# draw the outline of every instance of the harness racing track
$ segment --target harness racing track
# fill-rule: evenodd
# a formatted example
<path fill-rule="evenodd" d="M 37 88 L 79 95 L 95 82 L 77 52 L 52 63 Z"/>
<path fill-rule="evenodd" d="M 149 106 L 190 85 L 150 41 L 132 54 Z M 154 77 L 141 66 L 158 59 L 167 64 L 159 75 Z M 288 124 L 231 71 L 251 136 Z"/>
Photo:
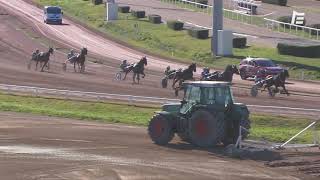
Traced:
<path fill-rule="evenodd" d="M 285 172 L 280 169 L 266 167 L 257 162 L 230 159 L 220 155 L 221 148 L 211 149 L 197 149 L 190 145 L 175 140 L 165 148 L 153 144 L 147 136 L 145 128 L 120 125 L 95 123 L 66 119 L 0 112 L 0 169 L 1 179 L 66 179 L 70 180 L 89 179 L 181 179 L 217 179 L 240 180 L 255 180 L 264 179 L 281 180 L 312 179 L 312 177 L 302 175 L 292 171 Z"/>
<path fill-rule="evenodd" d="M 162 76 L 162 70 L 168 65 L 175 67 L 185 67 L 184 65 L 171 62 L 150 56 L 148 56 L 147 76 L 142 81 L 142 85 L 131 85 L 131 75 L 129 75 L 128 80 L 119 82 L 113 80 L 114 75 L 118 70 L 118 65 L 122 58 L 129 59 L 130 62 L 138 60 L 142 53 L 136 51 L 108 40 L 68 20 L 64 20 L 67 25 L 59 26 L 47 25 L 42 22 L 42 11 L 39 9 L 23 1 L 6 1 L 0 0 L 1 20 L 0 31 L 1 29 L 0 40 L 1 53 L 0 83 L 33 86 L 50 88 L 112 93 L 159 97 L 174 98 L 172 89 L 162 89 L 160 86 L 160 80 Z M 271 106 L 281 106 L 297 108 L 317 109 L 320 105 L 319 96 L 300 96 L 294 95 L 287 97 L 282 95 L 272 99 L 266 96 L 265 94 L 257 98 L 248 97 L 248 94 L 235 90 L 236 100 L 247 104 Z M 83 44 L 88 47 L 90 57 L 92 61 L 100 61 L 104 64 L 88 62 L 85 74 L 74 73 L 69 63 L 67 74 L 62 71 L 62 64 L 65 60 L 66 54 L 66 49 L 73 47 L 79 49 Z M 48 49 L 48 44 L 55 47 L 57 49 L 51 59 L 51 66 L 50 73 L 42 73 L 31 70 L 27 70 L 27 65 L 31 52 L 38 48 L 44 51 Z M 288 85 L 289 91 L 311 92 L 316 94 L 320 94 L 320 85 L 301 82 L 295 82 Z M 250 81 L 241 81 L 245 85 L 249 85 Z M 236 80 L 236 85 L 240 83 L 240 80 Z"/>
<path fill-rule="evenodd" d="M 97 123 L 50 117 L 0 112 L 0 169 L 1 179 L 97 179 L 221 179 L 236 180 L 277 179 L 281 180 L 304 179 L 312 179 L 312 177 L 297 174 L 295 169 L 278 169 L 266 167 L 259 162 L 229 159 L 221 155 L 221 149 L 198 149 L 175 139 L 168 147 L 162 147 L 154 145 L 147 136 L 146 128 L 121 125 Z M 0 0 L 0 83 L 95 92 L 174 98 L 172 90 L 160 88 L 160 81 L 164 67 L 170 64 L 173 68 L 181 65 L 149 56 L 146 76 L 141 85 L 131 85 L 131 74 L 126 81 L 113 81 L 114 74 L 118 71 L 118 65 L 122 58 L 136 61 L 143 54 L 108 40 L 68 20 L 64 21 L 69 25 L 59 26 L 53 26 L 42 24 L 42 10 L 20 0 L 10 1 Z M 289 86 L 289 90 L 296 89 L 303 91 L 313 92 L 315 94 L 308 96 L 280 96 L 273 99 L 263 96 L 256 98 L 252 98 L 236 90 L 236 100 L 247 104 L 281 106 L 314 109 L 319 109 L 320 105 L 319 96 L 315 95 L 320 93 L 320 85 L 296 82 Z M 85 74 L 74 73 L 69 64 L 67 73 L 62 71 L 62 64 L 65 60 L 66 50 L 72 47 L 78 49 L 84 45 L 88 47 L 90 60 L 104 63 L 87 62 Z M 49 45 L 56 47 L 55 54 L 51 58 L 50 71 L 43 73 L 36 71 L 27 69 L 27 65 L 31 52 L 38 48 L 43 51 L 47 50 Z"/>

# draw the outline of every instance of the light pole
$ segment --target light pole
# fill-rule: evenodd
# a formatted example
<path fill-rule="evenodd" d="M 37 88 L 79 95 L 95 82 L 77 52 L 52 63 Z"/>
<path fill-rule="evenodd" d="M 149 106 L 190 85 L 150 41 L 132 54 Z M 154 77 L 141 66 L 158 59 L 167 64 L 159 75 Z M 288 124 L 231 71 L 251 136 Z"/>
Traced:
<path fill-rule="evenodd" d="M 213 0 L 213 21 L 212 26 L 213 24 L 212 30 L 213 32 L 211 42 L 211 50 L 213 55 L 217 55 L 218 49 L 218 30 L 223 30 L 223 0 Z"/>

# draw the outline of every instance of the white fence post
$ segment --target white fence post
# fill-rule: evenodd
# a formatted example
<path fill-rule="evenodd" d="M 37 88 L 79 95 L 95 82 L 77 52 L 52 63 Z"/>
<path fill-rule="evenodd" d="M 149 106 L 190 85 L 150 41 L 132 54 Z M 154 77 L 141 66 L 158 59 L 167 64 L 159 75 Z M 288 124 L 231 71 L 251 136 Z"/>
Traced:
<path fill-rule="evenodd" d="M 318 145 L 319 145 L 320 141 L 319 143 L 319 137 L 318 133 L 316 129 L 316 125 L 314 125 L 313 128 L 313 144 Z M 320 122 L 320 119 L 319 120 Z"/>
<path fill-rule="evenodd" d="M 316 121 L 312 123 L 308 126 L 302 130 L 292 137 L 287 141 L 278 147 L 281 149 L 284 148 L 285 144 L 286 145 L 298 136 L 304 132 L 308 129 L 316 124 Z"/>

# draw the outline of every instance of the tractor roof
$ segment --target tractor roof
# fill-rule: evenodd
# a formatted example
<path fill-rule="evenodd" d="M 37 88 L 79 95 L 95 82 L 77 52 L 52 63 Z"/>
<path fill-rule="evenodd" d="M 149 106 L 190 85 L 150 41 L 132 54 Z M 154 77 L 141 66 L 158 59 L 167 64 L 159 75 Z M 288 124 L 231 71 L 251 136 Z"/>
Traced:
<path fill-rule="evenodd" d="M 222 87 L 229 86 L 232 84 L 228 82 L 218 81 L 188 81 L 183 83 L 184 85 L 188 85 L 200 87 Z"/>

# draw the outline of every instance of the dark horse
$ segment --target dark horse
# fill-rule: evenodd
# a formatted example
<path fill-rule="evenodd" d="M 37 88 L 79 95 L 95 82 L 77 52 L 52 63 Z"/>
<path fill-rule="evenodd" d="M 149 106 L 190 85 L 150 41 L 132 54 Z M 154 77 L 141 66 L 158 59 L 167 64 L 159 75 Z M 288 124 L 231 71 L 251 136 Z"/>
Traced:
<path fill-rule="evenodd" d="M 34 55 L 31 59 L 28 65 L 29 70 L 30 69 L 32 61 L 35 61 L 36 63 L 36 71 L 37 69 L 39 61 L 41 66 L 42 63 L 43 64 L 41 70 L 42 73 L 44 68 L 44 67 L 48 67 L 48 63 L 50 58 L 50 55 L 53 54 L 54 51 L 53 48 L 49 48 L 48 52 L 41 52 L 37 54 Z"/>
<path fill-rule="evenodd" d="M 217 71 L 209 74 L 202 78 L 201 80 L 212 81 L 221 81 L 232 82 L 233 78 L 233 74 L 239 74 L 239 71 L 236 65 L 227 65 L 224 71 L 223 72 L 219 72 Z"/>
<path fill-rule="evenodd" d="M 142 57 L 139 62 L 128 66 L 125 70 L 125 76 L 123 80 L 125 80 L 128 73 L 132 71 L 134 73 L 133 76 L 133 84 L 136 83 L 135 79 L 139 80 L 138 81 L 138 85 L 139 84 L 140 78 L 140 74 L 144 75 L 141 77 L 144 78 L 146 76 L 144 72 L 144 66 L 147 66 L 147 59 L 146 57 Z"/>
<path fill-rule="evenodd" d="M 82 48 L 80 54 L 75 55 L 71 57 L 64 63 L 63 64 L 63 70 L 66 71 L 67 69 L 67 63 L 68 61 L 74 65 L 74 71 L 77 72 L 76 67 L 76 63 L 78 66 L 78 67 L 79 72 L 83 73 L 85 70 L 85 63 L 86 57 L 84 56 L 86 56 L 88 52 L 87 48 Z"/>
<path fill-rule="evenodd" d="M 286 79 L 289 77 L 289 73 L 288 70 L 284 70 L 278 74 L 271 77 L 268 77 L 265 81 L 264 89 L 261 91 L 265 91 L 263 90 L 268 89 L 268 90 L 270 94 L 271 89 L 270 89 L 274 84 L 275 88 L 275 93 L 279 92 L 279 87 L 282 87 L 283 91 L 289 96 L 289 92 L 286 90 L 285 83 Z M 273 95 L 273 92 L 272 93 Z"/>
<path fill-rule="evenodd" d="M 182 87 L 182 83 L 187 80 L 194 80 L 193 76 L 193 72 L 196 72 L 196 64 L 194 63 L 192 63 L 188 68 L 183 70 L 184 71 L 178 71 L 176 72 L 174 77 L 173 80 L 172 88 L 175 89 L 176 96 L 178 93 L 179 89 L 183 88 Z M 175 85 L 178 81 L 179 82 L 179 86 L 177 87 L 175 87 Z"/>

